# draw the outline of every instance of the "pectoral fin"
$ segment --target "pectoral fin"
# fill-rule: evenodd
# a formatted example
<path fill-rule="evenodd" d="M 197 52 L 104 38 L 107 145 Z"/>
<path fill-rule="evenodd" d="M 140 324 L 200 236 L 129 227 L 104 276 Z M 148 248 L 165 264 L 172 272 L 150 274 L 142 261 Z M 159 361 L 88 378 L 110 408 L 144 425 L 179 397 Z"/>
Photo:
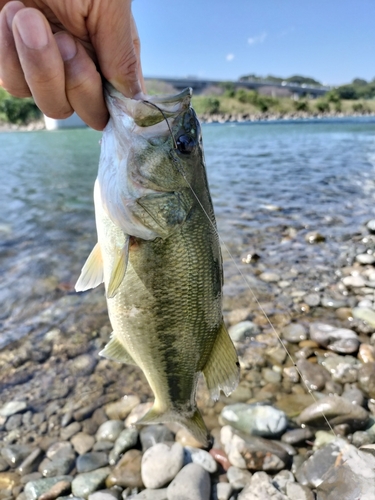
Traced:
<path fill-rule="evenodd" d="M 78 280 L 75 286 L 75 291 L 80 292 L 85 291 L 89 289 L 94 288 L 99 285 L 103 282 L 103 264 L 101 250 L 98 242 L 91 252 L 84 265 Z"/>
<path fill-rule="evenodd" d="M 123 247 L 116 250 L 114 257 L 113 264 L 106 292 L 107 298 L 112 298 L 116 295 L 117 291 L 123 280 L 125 275 L 128 262 L 129 254 L 129 244 L 130 238 L 127 234 L 125 237 L 125 243 Z"/>
<path fill-rule="evenodd" d="M 222 322 L 210 356 L 203 370 L 204 377 L 212 399 L 218 400 L 221 389 L 227 397 L 237 386 L 239 381 L 239 365 L 236 351 L 223 322 Z"/>
<path fill-rule="evenodd" d="M 102 351 L 99 352 L 99 355 L 111 360 L 127 364 L 136 365 L 135 361 L 133 359 L 121 342 L 116 338 L 115 333 L 112 333 L 111 339 Z"/>

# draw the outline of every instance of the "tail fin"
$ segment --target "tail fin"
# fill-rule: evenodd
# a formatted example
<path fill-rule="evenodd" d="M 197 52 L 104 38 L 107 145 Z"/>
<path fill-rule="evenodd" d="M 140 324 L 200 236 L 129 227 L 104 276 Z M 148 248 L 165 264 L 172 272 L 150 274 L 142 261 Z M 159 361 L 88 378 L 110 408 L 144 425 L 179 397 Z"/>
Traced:
<path fill-rule="evenodd" d="M 145 425 L 172 422 L 177 422 L 187 429 L 194 437 L 207 448 L 209 443 L 208 438 L 208 432 L 200 412 L 197 408 L 191 416 L 186 416 L 172 409 L 168 411 L 164 412 L 159 411 L 155 405 L 140 419 L 135 423 L 137 424 Z"/>

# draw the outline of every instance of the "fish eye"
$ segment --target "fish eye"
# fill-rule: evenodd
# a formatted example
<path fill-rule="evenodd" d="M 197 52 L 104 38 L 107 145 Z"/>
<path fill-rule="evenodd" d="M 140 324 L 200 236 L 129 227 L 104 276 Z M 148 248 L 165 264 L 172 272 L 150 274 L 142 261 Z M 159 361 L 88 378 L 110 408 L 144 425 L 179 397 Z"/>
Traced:
<path fill-rule="evenodd" d="M 184 135 L 179 136 L 176 141 L 177 147 L 179 152 L 183 154 L 190 154 L 193 150 L 196 144 L 196 140 L 191 137 L 188 135 L 182 134 Z"/>

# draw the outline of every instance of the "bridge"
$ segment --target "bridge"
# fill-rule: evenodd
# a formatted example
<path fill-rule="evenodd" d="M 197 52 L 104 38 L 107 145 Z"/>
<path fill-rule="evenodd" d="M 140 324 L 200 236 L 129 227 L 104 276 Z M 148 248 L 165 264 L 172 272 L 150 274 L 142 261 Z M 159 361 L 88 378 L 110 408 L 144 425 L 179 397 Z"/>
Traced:
<path fill-rule="evenodd" d="M 272 81 L 248 81 L 236 80 L 238 81 L 198 79 L 194 77 L 180 78 L 149 77 L 144 80 L 158 80 L 169 84 L 178 90 L 182 90 L 187 87 L 191 87 L 195 94 L 200 94 L 206 89 L 212 86 L 220 86 L 229 83 L 233 84 L 234 88 L 245 88 L 262 92 L 264 93 L 279 94 L 289 95 L 295 98 L 306 96 L 313 98 L 315 98 L 323 95 L 329 91 L 330 87 L 308 85 L 306 84 L 299 84 L 286 82 L 276 83 Z"/>

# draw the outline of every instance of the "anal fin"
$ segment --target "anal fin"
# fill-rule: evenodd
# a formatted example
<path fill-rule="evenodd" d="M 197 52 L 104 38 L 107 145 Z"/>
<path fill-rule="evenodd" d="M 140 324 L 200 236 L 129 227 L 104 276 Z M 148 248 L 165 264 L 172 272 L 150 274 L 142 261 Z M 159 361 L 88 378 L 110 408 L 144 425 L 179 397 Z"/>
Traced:
<path fill-rule="evenodd" d="M 111 360 L 127 364 L 136 365 L 136 363 L 123 345 L 116 337 L 114 333 L 112 333 L 111 339 L 102 351 L 99 352 L 99 355 Z"/>
<path fill-rule="evenodd" d="M 95 287 L 99 285 L 103 282 L 103 266 L 102 255 L 99 243 L 97 243 L 94 247 L 86 261 L 83 267 L 80 275 L 75 286 L 75 290 L 78 292 L 82 292 Z"/>
<path fill-rule="evenodd" d="M 223 322 L 222 322 L 219 329 L 211 354 L 205 366 L 202 370 L 212 399 L 217 400 L 220 394 L 221 389 L 227 397 L 237 387 L 239 380 L 239 364 L 236 350 Z"/>

